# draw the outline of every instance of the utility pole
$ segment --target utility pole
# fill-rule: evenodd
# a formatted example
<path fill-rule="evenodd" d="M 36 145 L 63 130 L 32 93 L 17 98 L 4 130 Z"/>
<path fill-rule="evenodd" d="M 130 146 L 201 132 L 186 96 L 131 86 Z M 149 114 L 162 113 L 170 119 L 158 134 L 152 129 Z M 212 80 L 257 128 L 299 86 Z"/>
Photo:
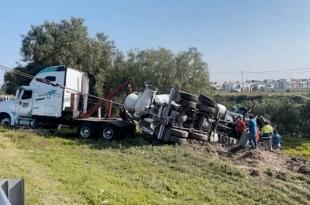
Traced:
<path fill-rule="evenodd" d="M 241 86 L 241 92 L 243 92 L 244 84 L 244 72 L 242 69 L 241 74 L 242 79 Z"/>

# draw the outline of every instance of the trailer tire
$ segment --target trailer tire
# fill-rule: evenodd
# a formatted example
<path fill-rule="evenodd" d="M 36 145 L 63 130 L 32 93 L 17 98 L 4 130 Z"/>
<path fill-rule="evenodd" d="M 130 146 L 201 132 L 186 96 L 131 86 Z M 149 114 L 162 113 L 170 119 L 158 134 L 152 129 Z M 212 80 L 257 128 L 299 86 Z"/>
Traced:
<path fill-rule="evenodd" d="M 197 103 L 192 101 L 181 100 L 180 104 L 181 104 L 182 107 L 191 108 L 191 109 L 195 109 L 197 105 Z"/>
<path fill-rule="evenodd" d="M 181 130 L 173 128 L 171 128 L 170 131 L 170 135 L 173 136 L 171 135 L 176 136 L 182 138 L 187 138 L 188 136 L 188 132 L 186 131 Z"/>
<path fill-rule="evenodd" d="M 210 107 L 216 108 L 217 107 L 217 103 L 212 99 L 208 97 L 203 95 L 199 95 L 199 100 L 202 104 L 207 105 Z"/>
<path fill-rule="evenodd" d="M 185 144 L 187 142 L 186 139 L 187 138 L 181 138 L 177 136 L 171 135 L 170 134 L 170 138 L 169 141 L 174 143 L 181 144 Z"/>
<path fill-rule="evenodd" d="M 194 95 L 191 94 L 186 92 L 181 91 L 179 92 L 180 94 L 180 99 L 182 100 L 189 101 L 198 102 L 198 96 Z"/>
<path fill-rule="evenodd" d="M 0 116 L 0 125 L 4 127 L 8 127 L 11 126 L 11 116 L 10 118 L 9 114 L 5 113 L 1 113 Z"/>
<path fill-rule="evenodd" d="M 199 111 L 211 114 L 215 114 L 216 113 L 216 109 L 212 107 L 202 104 L 198 104 L 197 107 L 197 108 Z"/>
<path fill-rule="evenodd" d="M 162 138 L 163 142 L 169 142 L 170 141 L 170 137 L 171 137 L 170 133 L 166 131 L 165 133 L 164 131 L 163 140 Z"/>
<path fill-rule="evenodd" d="M 92 125 L 89 123 L 83 123 L 79 125 L 78 133 L 79 133 L 80 138 L 85 139 L 90 138 L 92 137 L 94 133 L 94 129 L 93 125 Z"/>
<path fill-rule="evenodd" d="M 204 141 L 208 141 L 208 136 L 204 134 L 200 133 L 191 132 L 190 134 L 189 132 L 189 138 L 200 140 Z"/>
<path fill-rule="evenodd" d="M 109 141 L 117 138 L 118 136 L 118 129 L 117 131 L 116 127 L 109 125 L 102 125 L 100 131 L 100 138 L 101 136 L 104 140 L 108 140 Z"/>

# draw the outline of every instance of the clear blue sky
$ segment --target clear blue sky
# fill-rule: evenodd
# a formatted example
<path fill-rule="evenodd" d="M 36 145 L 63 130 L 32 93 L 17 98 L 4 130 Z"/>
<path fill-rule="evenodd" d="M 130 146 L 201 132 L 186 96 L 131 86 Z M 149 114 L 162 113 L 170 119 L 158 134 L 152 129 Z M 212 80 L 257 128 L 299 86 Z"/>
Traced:
<path fill-rule="evenodd" d="M 152 48 L 163 47 L 171 49 L 176 52 L 192 47 L 197 47 L 209 65 L 209 69 L 211 73 L 211 80 L 237 80 L 241 78 L 240 74 L 214 74 L 216 73 L 231 72 L 243 70 L 248 71 L 275 70 L 301 68 L 310 68 L 310 0 L 178 0 L 93 0 L 84 1 L 74 0 L 30 0 L 26 1 L 8 0 L 2 0 L 0 5 L 0 64 L 12 67 L 21 59 L 19 51 L 21 44 L 21 34 L 25 34 L 31 26 L 41 24 L 44 20 L 57 21 L 75 16 L 84 18 L 91 36 L 98 32 L 104 32 L 116 43 L 117 47 L 125 52 L 133 48 Z M 245 74 L 245 79 L 257 78 L 310 77 L 310 70 L 302 73 L 287 73 L 283 72 L 259 74 Z"/>

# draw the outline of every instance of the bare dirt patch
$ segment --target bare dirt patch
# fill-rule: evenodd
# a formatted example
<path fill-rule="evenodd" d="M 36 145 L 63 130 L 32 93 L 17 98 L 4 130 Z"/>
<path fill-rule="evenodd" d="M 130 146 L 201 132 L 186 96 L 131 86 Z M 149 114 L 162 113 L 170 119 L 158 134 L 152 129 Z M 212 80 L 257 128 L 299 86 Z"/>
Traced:
<path fill-rule="evenodd" d="M 238 166 L 244 169 L 248 170 L 251 176 L 261 176 L 263 172 L 266 175 L 270 177 L 274 177 L 282 180 L 287 181 L 290 174 L 297 174 L 310 175 L 310 161 L 302 157 L 288 157 L 278 152 L 263 151 L 263 150 L 258 149 L 256 150 L 241 150 L 233 155 L 231 157 L 232 161 Z"/>
<path fill-rule="evenodd" d="M 222 159 L 231 161 L 238 167 L 248 172 L 250 176 L 256 177 L 260 177 L 264 176 L 273 177 L 285 181 L 289 180 L 291 175 L 303 175 L 310 176 L 310 162 L 308 159 L 301 157 L 289 157 L 284 155 L 280 152 L 276 152 L 266 151 L 259 149 L 254 150 L 250 149 L 241 149 L 237 151 L 231 152 L 230 151 L 229 147 L 218 143 L 211 143 L 203 141 L 189 140 L 187 146 L 193 149 L 198 151 L 207 152 L 210 157 Z"/>

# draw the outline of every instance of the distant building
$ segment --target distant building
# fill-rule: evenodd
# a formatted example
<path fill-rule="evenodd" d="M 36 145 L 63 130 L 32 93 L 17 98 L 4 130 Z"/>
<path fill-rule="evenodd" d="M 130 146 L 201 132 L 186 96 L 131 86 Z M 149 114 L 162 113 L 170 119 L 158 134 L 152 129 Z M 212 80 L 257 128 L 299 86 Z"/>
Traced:
<path fill-rule="evenodd" d="M 224 82 L 222 85 L 222 87 L 223 91 L 230 92 L 241 92 L 241 86 L 239 82 L 240 81 L 237 81 L 233 82 Z"/>
<path fill-rule="evenodd" d="M 310 88 L 309 83 L 310 85 L 309 79 L 291 79 L 290 84 L 290 89 L 300 91 L 308 90 Z"/>
<path fill-rule="evenodd" d="M 274 89 L 276 91 L 285 91 L 290 89 L 290 82 L 286 79 L 280 79 L 276 81 L 275 80 Z"/>
<path fill-rule="evenodd" d="M 222 90 L 228 92 L 241 92 L 241 90 L 245 92 L 261 91 L 268 92 L 277 91 L 282 92 L 290 90 L 297 91 L 303 91 L 310 90 L 310 79 L 280 79 L 276 80 L 266 79 L 262 81 L 258 80 L 246 80 L 243 84 L 243 85 L 238 81 L 233 81 L 225 82 L 222 84 L 214 84 L 217 90 Z"/>

